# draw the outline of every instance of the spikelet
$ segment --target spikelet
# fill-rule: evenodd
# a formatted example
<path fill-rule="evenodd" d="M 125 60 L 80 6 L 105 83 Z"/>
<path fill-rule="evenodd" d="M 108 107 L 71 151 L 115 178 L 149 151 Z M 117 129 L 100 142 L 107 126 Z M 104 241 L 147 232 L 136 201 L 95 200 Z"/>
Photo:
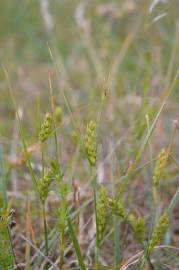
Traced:
<path fill-rule="evenodd" d="M 52 160 L 51 163 L 51 170 L 53 174 L 54 179 L 58 182 L 60 183 L 62 180 L 62 174 L 60 166 L 56 160 Z"/>
<path fill-rule="evenodd" d="M 129 216 L 129 221 L 131 225 L 134 232 L 135 237 L 141 244 L 145 239 L 145 219 L 142 217 L 136 218 L 132 215 Z"/>
<path fill-rule="evenodd" d="M 46 201 L 49 191 L 50 186 L 53 181 L 54 181 L 54 177 L 53 173 L 51 169 L 49 169 L 45 174 L 43 177 L 41 177 L 38 183 L 38 189 L 40 197 L 40 198 L 43 204 Z"/>
<path fill-rule="evenodd" d="M 99 195 L 97 203 L 97 208 L 98 224 L 98 232 L 99 242 L 101 242 L 105 228 L 106 224 L 106 207 L 108 203 L 108 196 L 106 188 L 103 186 L 101 186 L 99 190 Z"/>
<path fill-rule="evenodd" d="M 158 186 L 163 175 L 164 169 L 166 165 L 168 159 L 169 151 L 165 150 L 167 149 L 162 149 L 157 158 L 157 159 L 153 175 L 153 182 L 154 186 Z"/>
<path fill-rule="evenodd" d="M 149 243 L 148 250 L 149 254 L 153 251 L 154 247 L 162 241 L 163 237 L 164 237 L 169 225 L 169 218 L 167 214 L 165 212 L 159 219 L 158 223 L 155 227 L 153 231 L 151 239 Z"/>
<path fill-rule="evenodd" d="M 62 108 L 59 106 L 55 108 L 54 115 L 55 120 L 56 124 L 61 124 L 62 123 L 63 113 Z"/>
<path fill-rule="evenodd" d="M 127 214 L 122 202 L 122 199 L 120 198 L 116 198 L 118 199 L 110 199 L 108 203 L 108 207 L 109 207 L 111 214 L 117 215 L 123 218 L 126 218 L 127 216 Z"/>
<path fill-rule="evenodd" d="M 42 125 L 41 126 L 39 134 L 39 139 L 41 142 L 45 142 L 50 135 L 51 135 L 52 131 L 53 118 L 52 117 L 50 113 L 46 113 L 44 121 Z"/>
<path fill-rule="evenodd" d="M 96 143 L 96 124 L 92 121 L 90 121 L 87 126 L 86 129 L 85 139 L 84 146 L 85 144 L 86 155 L 89 162 L 92 167 L 96 165 L 96 158 L 97 154 Z"/>

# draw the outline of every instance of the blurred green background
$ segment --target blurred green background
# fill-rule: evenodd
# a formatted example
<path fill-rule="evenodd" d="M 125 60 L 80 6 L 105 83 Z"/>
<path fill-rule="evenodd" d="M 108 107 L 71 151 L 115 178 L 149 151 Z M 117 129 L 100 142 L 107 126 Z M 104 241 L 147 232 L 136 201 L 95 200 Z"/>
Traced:
<path fill-rule="evenodd" d="M 134 0 L 107 1 L 99 0 L 82 1 L 72 0 L 1 0 L 0 5 L 0 61 L 1 65 L 0 76 L 0 118 L 0 131 L 2 136 L 10 136 L 14 117 L 14 111 L 12 107 L 3 70 L 2 65 L 7 69 L 19 106 L 23 106 L 28 132 L 33 133 L 34 121 L 32 116 L 35 111 L 37 115 L 36 102 L 40 102 L 40 110 L 46 110 L 48 91 L 48 74 L 52 73 L 53 86 L 57 102 L 66 110 L 63 98 L 59 93 L 61 88 L 65 88 L 66 95 L 73 110 L 87 106 L 85 114 L 80 114 L 80 119 L 89 114 L 93 116 L 99 106 L 101 94 L 105 87 L 110 88 L 110 94 L 109 99 L 115 101 L 113 110 L 112 123 L 116 121 L 116 115 L 129 122 L 125 113 L 121 116 L 121 107 L 120 100 L 129 95 L 142 95 L 146 93 L 155 96 L 159 96 L 164 87 L 169 85 L 178 67 L 179 35 L 178 15 L 179 5 L 179 0 L 162 1 Z M 51 59 L 48 46 L 52 49 L 54 63 Z M 34 109 L 32 113 L 31 105 Z"/>

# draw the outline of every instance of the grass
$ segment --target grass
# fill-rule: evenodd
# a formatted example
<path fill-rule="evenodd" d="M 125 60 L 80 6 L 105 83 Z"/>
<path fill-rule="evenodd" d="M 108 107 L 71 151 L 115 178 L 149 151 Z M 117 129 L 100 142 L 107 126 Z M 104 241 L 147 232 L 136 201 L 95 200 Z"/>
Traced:
<path fill-rule="evenodd" d="M 179 154 L 178 149 L 178 103 L 179 67 L 178 54 L 179 28 L 177 11 L 179 7 L 178 0 L 166 1 L 101 1 L 97 0 L 87 1 L 68 0 L 64 1 L 50 1 L 46 10 L 45 1 L 25 0 L 20 6 L 18 1 L 5 0 L 0 5 L 0 36 L 1 40 L 0 67 L 0 205 L 0 269 L 96 269 L 124 270 L 133 269 L 145 270 L 178 269 L 179 265 L 178 229 L 177 224 L 179 198 L 178 181 Z"/>

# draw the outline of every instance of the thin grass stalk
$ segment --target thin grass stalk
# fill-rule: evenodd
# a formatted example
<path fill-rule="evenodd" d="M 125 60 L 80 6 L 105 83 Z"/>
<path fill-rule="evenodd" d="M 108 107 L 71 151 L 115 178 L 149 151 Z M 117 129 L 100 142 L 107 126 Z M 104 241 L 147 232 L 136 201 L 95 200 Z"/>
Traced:
<path fill-rule="evenodd" d="M 47 226 L 46 215 L 45 206 L 45 202 L 42 206 L 43 221 L 44 227 L 44 231 L 45 243 L 45 247 L 46 255 L 47 257 L 49 253 L 48 244 L 48 233 Z"/>
<path fill-rule="evenodd" d="M 64 194 L 66 193 L 62 194 L 62 200 L 61 211 L 63 211 L 63 215 L 61 215 L 61 219 L 63 219 L 59 222 L 61 222 L 61 227 L 60 244 L 60 255 L 59 268 L 62 269 L 63 269 L 64 260 L 65 244 L 65 229 L 66 215 L 67 205 L 66 194 Z"/>
<path fill-rule="evenodd" d="M 64 91 L 63 87 L 62 86 L 61 90 L 64 101 L 67 109 L 70 115 L 71 120 L 73 125 L 75 129 L 78 133 L 79 134 L 80 134 L 79 130 L 77 126 L 77 120 L 74 118 L 72 110 Z M 51 59 L 53 64 L 54 64 L 56 71 L 57 74 L 61 74 L 61 70 L 58 65 L 57 61 L 54 56 L 52 52 L 52 50 L 48 44 L 47 45 Z"/>
<path fill-rule="evenodd" d="M 91 173 L 93 181 L 92 182 L 93 194 L 94 210 L 95 215 L 96 229 L 96 238 L 95 255 L 95 269 L 98 270 L 99 268 L 99 247 L 100 243 L 99 238 L 99 231 L 98 227 L 99 228 L 97 209 L 97 198 L 96 194 L 97 186 L 96 171 L 96 167 L 91 167 Z"/>
<path fill-rule="evenodd" d="M 121 264 L 122 255 L 121 244 L 121 230 L 120 221 L 119 217 L 115 215 L 113 218 L 114 228 L 114 238 L 115 252 L 114 257 L 115 255 L 115 268 L 116 270 L 118 269 L 120 264 Z"/>
<path fill-rule="evenodd" d="M 64 249 L 65 241 L 65 228 L 64 226 L 62 230 L 61 230 L 60 245 L 60 259 L 59 266 L 60 270 L 64 269 L 63 268 L 64 256 L 65 247 Z"/>
<path fill-rule="evenodd" d="M 54 128 L 54 134 L 55 146 L 56 158 L 57 162 L 59 161 L 59 157 L 58 150 L 59 146 L 58 144 L 58 140 L 56 128 L 56 124 L 54 114 L 55 110 L 54 101 L 53 90 L 52 86 L 52 82 L 50 72 L 49 75 L 49 92 L 50 94 L 51 108 Z"/>
<path fill-rule="evenodd" d="M 42 203 L 42 213 L 43 219 L 44 231 L 45 247 L 46 255 L 47 257 L 49 252 L 48 247 L 48 234 L 47 225 L 46 214 L 45 207 L 45 203 L 46 202 Z M 44 177 L 45 172 L 44 157 L 44 144 L 42 141 L 41 146 L 41 153 L 42 169 L 42 177 Z"/>
<path fill-rule="evenodd" d="M 25 270 L 30 270 L 30 246 L 27 242 L 26 244 L 25 251 Z M 26 235 L 29 240 L 30 238 L 29 222 L 30 206 L 29 201 L 27 197 L 27 206 L 26 221 Z"/>
<path fill-rule="evenodd" d="M 57 133 L 56 129 L 55 114 L 54 116 L 55 111 L 54 100 L 52 84 L 51 76 L 49 72 L 49 91 L 51 104 L 51 108 L 54 128 L 54 133 L 55 147 L 56 159 L 57 163 L 59 162 L 59 158 L 58 149 L 59 148 L 58 141 Z M 60 244 L 60 253 L 59 268 L 62 269 L 63 269 L 64 258 L 65 244 L 65 220 L 62 229 L 61 227 Z"/>

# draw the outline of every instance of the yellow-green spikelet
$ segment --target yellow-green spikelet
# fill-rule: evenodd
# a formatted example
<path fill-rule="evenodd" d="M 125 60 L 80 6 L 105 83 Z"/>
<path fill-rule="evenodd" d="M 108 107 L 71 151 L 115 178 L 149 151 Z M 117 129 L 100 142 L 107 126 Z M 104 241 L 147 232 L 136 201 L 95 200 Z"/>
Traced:
<path fill-rule="evenodd" d="M 116 199 L 113 198 L 108 200 L 108 206 L 111 213 L 112 214 L 119 216 L 122 218 L 126 218 L 127 216 L 127 214 L 123 204 L 122 201 L 121 197 L 120 197 Z"/>
<path fill-rule="evenodd" d="M 102 239 L 106 224 L 106 212 L 107 208 L 106 207 L 108 203 L 108 196 L 106 188 L 103 186 L 101 186 L 99 190 L 99 195 L 97 203 L 97 208 L 98 224 L 98 231 L 99 241 L 103 240 Z"/>
<path fill-rule="evenodd" d="M 151 253 L 153 251 L 154 247 L 160 243 L 163 238 L 164 237 L 169 225 L 169 218 L 167 214 L 168 213 L 164 213 L 159 219 L 158 223 L 155 227 L 153 231 L 151 239 L 149 243 L 148 252 Z"/>
<path fill-rule="evenodd" d="M 43 177 L 41 177 L 38 183 L 38 189 L 40 197 L 40 198 L 43 204 L 46 201 L 49 191 L 50 186 L 54 179 L 53 174 L 54 173 L 50 170 L 48 170 Z"/>
<path fill-rule="evenodd" d="M 165 149 L 162 149 L 157 158 L 157 159 L 153 175 L 153 178 L 152 176 L 154 186 L 158 186 L 158 184 L 159 184 L 164 172 L 164 169 L 166 165 L 168 159 L 169 151 Z"/>
<path fill-rule="evenodd" d="M 96 164 L 97 151 L 96 144 L 96 124 L 92 121 L 90 121 L 87 125 L 86 129 L 85 140 L 84 145 L 85 143 L 85 147 L 87 158 L 91 166 L 95 166 Z"/>
<path fill-rule="evenodd" d="M 39 140 L 42 142 L 46 141 L 48 137 L 49 137 L 52 132 L 52 128 L 53 120 L 52 115 L 50 113 L 46 113 L 44 121 L 41 126 L 39 134 Z"/>
<path fill-rule="evenodd" d="M 138 241 L 142 243 L 145 239 L 145 219 L 142 217 L 135 218 L 133 215 L 129 215 L 129 221 L 133 229 L 135 237 Z"/>

